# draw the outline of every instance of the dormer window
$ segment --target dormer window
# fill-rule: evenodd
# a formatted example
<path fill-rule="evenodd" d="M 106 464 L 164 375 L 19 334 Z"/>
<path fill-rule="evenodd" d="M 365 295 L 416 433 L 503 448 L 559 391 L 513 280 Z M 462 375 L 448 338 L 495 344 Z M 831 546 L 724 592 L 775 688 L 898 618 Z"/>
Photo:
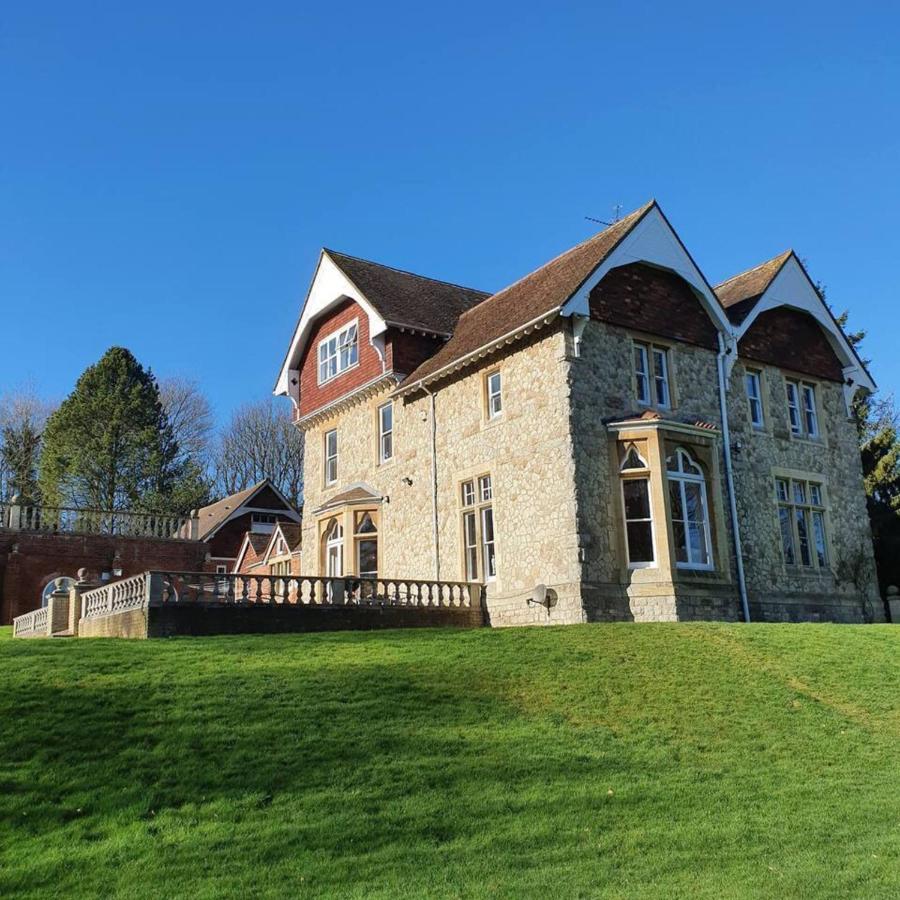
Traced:
<path fill-rule="evenodd" d="M 339 330 L 330 334 L 319 342 L 318 349 L 318 381 L 320 385 L 336 377 L 345 371 L 355 366 L 358 362 L 358 321 L 355 320 Z"/>

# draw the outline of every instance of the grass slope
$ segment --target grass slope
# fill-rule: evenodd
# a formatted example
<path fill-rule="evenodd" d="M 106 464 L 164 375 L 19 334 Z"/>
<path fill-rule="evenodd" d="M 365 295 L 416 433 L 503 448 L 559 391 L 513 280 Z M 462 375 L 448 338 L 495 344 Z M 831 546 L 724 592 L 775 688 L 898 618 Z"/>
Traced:
<path fill-rule="evenodd" d="M 270 896 L 846 897 L 900 896 L 900 627 L 692 625 L 603 625 L 494 631 L 431 630 L 152 641 L 12 641 L 6 628 L 0 646 L 0 895 L 177 897 Z"/>

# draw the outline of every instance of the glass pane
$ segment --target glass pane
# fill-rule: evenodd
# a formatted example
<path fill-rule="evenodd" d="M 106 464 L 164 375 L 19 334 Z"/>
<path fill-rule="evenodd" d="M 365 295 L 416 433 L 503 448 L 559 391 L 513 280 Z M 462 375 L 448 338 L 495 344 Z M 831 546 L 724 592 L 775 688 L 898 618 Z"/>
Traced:
<path fill-rule="evenodd" d="M 672 479 L 669 483 L 669 490 L 671 513 L 673 521 L 677 520 L 684 521 L 684 512 L 682 502 L 681 482 Z"/>
<path fill-rule="evenodd" d="M 794 565 L 796 561 L 794 546 L 793 534 L 790 517 L 790 512 L 788 508 L 782 507 L 779 510 L 779 518 L 785 564 Z"/>
<path fill-rule="evenodd" d="M 690 542 L 690 547 L 691 563 L 700 566 L 705 566 L 709 564 L 709 554 L 706 539 L 705 526 L 700 523 L 691 523 L 688 527 Z"/>
<path fill-rule="evenodd" d="M 358 575 L 365 577 L 377 577 L 377 539 L 366 539 L 358 542 Z"/>
<path fill-rule="evenodd" d="M 387 432 L 392 430 L 392 405 L 388 404 L 380 408 L 381 424 L 381 428 L 382 432 Z"/>
<path fill-rule="evenodd" d="M 688 563 L 688 557 L 685 526 L 683 521 L 673 521 L 673 536 L 676 552 L 676 561 L 680 563 Z"/>
<path fill-rule="evenodd" d="M 776 480 L 776 493 L 777 499 L 784 501 L 788 501 L 788 489 L 787 482 L 780 480 Z"/>
<path fill-rule="evenodd" d="M 464 506 L 468 506 L 474 504 L 475 498 L 474 483 L 470 481 L 462 484 L 462 502 Z"/>
<path fill-rule="evenodd" d="M 652 530 L 650 522 L 629 522 L 626 527 L 628 550 L 628 558 L 631 563 L 644 563 L 653 562 Z"/>
<path fill-rule="evenodd" d="M 634 447 L 631 446 L 622 465 L 622 470 L 638 470 L 645 469 L 646 465 L 639 455 Z"/>
<path fill-rule="evenodd" d="M 809 484 L 810 494 L 810 500 L 812 504 L 820 506 L 822 505 L 821 488 L 819 485 L 813 484 Z"/>
<path fill-rule="evenodd" d="M 813 512 L 813 526 L 817 560 L 820 567 L 827 566 L 827 555 L 824 518 L 823 514 L 819 512 Z"/>
<path fill-rule="evenodd" d="M 794 481 L 793 484 L 793 495 L 795 503 L 806 503 L 806 487 L 804 482 Z"/>
<path fill-rule="evenodd" d="M 795 512 L 799 545 L 800 561 L 803 566 L 812 566 L 810 547 L 807 513 L 802 509 L 796 509 Z"/>
<path fill-rule="evenodd" d="M 489 506 L 482 510 L 482 538 L 484 542 L 494 542 L 494 528 L 492 510 Z"/>
<path fill-rule="evenodd" d="M 647 479 L 628 479 L 623 482 L 623 492 L 625 508 L 625 516 L 627 520 L 650 519 L 650 510 L 648 484 Z"/>
<path fill-rule="evenodd" d="M 685 518 L 691 522 L 703 522 L 705 519 L 705 511 L 703 507 L 702 494 L 701 485 L 685 481 L 684 486 L 685 490 L 686 514 Z"/>
<path fill-rule="evenodd" d="M 492 499 L 492 484 L 490 476 L 483 476 L 479 478 L 479 488 L 481 501 L 487 501 Z"/>
<path fill-rule="evenodd" d="M 477 551 L 477 547 L 473 546 L 466 550 L 466 576 L 468 581 L 476 581 L 478 578 Z"/>
<path fill-rule="evenodd" d="M 370 513 L 366 512 L 357 516 L 357 521 L 356 534 L 364 534 L 375 533 L 377 530 Z"/>
<path fill-rule="evenodd" d="M 383 462 L 391 459 L 393 454 L 392 441 L 392 434 L 389 432 L 382 436 L 381 447 L 381 455 Z"/>

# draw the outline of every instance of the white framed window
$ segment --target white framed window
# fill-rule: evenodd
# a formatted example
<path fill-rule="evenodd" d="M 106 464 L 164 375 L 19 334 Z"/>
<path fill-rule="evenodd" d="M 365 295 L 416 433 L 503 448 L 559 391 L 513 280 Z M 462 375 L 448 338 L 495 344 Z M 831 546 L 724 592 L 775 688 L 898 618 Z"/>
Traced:
<path fill-rule="evenodd" d="M 355 514 L 354 528 L 355 554 L 357 574 L 363 578 L 378 578 L 378 519 L 377 512 L 373 511 L 362 511 Z"/>
<path fill-rule="evenodd" d="M 379 434 L 379 463 L 385 463 L 393 458 L 393 404 L 389 402 L 379 407 L 378 412 Z"/>
<path fill-rule="evenodd" d="M 711 537 L 705 477 L 701 468 L 685 449 L 679 448 L 667 460 L 667 474 L 676 564 L 678 568 L 712 569 Z"/>
<path fill-rule="evenodd" d="M 216 574 L 221 575 L 227 574 L 227 566 L 223 564 L 216 564 Z"/>
<path fill-rule="evenodd" d="M 354 320 L 321 340 L 318 345 L 318 383 L 322 384 L 330 380 L 358 363 L 358 321 Z"/>
<path fill-rule="evenodd" d="M 274 530 L 276 522 L 276 516 L 273 514 L 254 512 L 251 515 L 251 532 L 256 533 L 271 534 Z"/>
<path fill-rule="evenodd" d="M 492 502 L 493 498 L 492 477 L 488 474 L 462 483 L 460 492 L 462 506 L 461 523 L 462 531 L 463 565 L 466 581 L 494 581 L 497 575 L 495 526 Z"/>
<path fill-rule="evenodd" d="M 655 544 L 649 486 L 649 467 L 633 445 L 627 449 L 620 471 L 627 558 L 628 568 L 646 568 L 655 566 Z"/>
<path fill-rule="evenodd" d="M 820 434 L 818 420 L 815 384 L 786 380 L 786 393 L 788 408 L 789 423 L 792 435 L 814 439 L 818 438 Z"/>
<path fill-rule="evenodd" d="M 324 455 L 325 463 L 324 468 L 325 484 L 329 485 L 337 482 L 338 450 L 338 437 L 336 429 L 332 429 L 325 433 L 324 440 Z"/>
<path fill-rule="evenodd" d="M 494 371 L 486 375 L 485 382 L 487 417 L 490 420 L 495 419 L 501 415 L 502 411 L 502 379 L 500 371 Z"/>
<path fill-rule="evenodd" d="M 775 493 L 784 561 L 786 565 L 817 569 L 827 568 L 829 563 L 827 540 L 827 513 L 824 501 L 824 489 L 820 483 L 803 479 L 775 478 Z"/>
<path fill-rule="evenodd" d="M 765 424 L 762 397 L 762 386 L 761 373 L 757 370 L 747 370 L 745 377 L 745 384 L 752 426 L 757 429 L 763 429 Z"/>
<path fill-rule="evenodd" d="M 635 391 L 638 404 L 667 408 L 671 407 L 671 396 L 668 348 L 634 341 L 633 348 Z"/>

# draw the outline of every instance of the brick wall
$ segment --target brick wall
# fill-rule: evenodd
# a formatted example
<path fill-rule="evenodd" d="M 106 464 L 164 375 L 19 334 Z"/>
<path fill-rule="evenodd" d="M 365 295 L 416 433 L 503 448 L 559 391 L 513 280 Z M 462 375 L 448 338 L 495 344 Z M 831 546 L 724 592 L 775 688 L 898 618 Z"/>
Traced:
<path fill-rule="evenodd" d="M 589 298 L 591 315 L 593 319 L 714 350 L 718 349 L 717 330 L 700 301 L 685 281 L 674 274 L 640 264 L 634 264 L 612 269 L 592 291 Z"/>
<path fill-rule="evenodd" d="M 310 331 L 309 340 L 300 363 L 300 415 L 304 416 L 327 405 L 342 396 L 372 380 L 382 373 L 382 362 L 369 341 L 369 326 L 367 314 L 356 302 L 348 300 L 314 325 Z M 354 319 L 358 319 L 358 365 L 323 385 L 318 385 L 318 345 L 320 340 Z"/>
<path fill-rule="evenodd" d="M 813 317 L 801 311 L 780 307 L 762 313 L 758 316 L 739 343 L 739 355 L 743 358 L 837 382 L 843 382 L 842 367 L 822 329 Z"/>
<path fill-rule="evenodd" d="M 119 554 L 124 578 L 151 569 L 167 569 L 177 571 L 201 571 L 208 547 L 200 542 L 90 535 L 33 534 L 0 530 L 0 623 L 9 624 L 13 618 L 40 606 L 40 593 L 49 581 L 60 576 L 75 577 L 78 569 L 84 567 L 96 574 L 110 569 L 114 555 Z"/>

